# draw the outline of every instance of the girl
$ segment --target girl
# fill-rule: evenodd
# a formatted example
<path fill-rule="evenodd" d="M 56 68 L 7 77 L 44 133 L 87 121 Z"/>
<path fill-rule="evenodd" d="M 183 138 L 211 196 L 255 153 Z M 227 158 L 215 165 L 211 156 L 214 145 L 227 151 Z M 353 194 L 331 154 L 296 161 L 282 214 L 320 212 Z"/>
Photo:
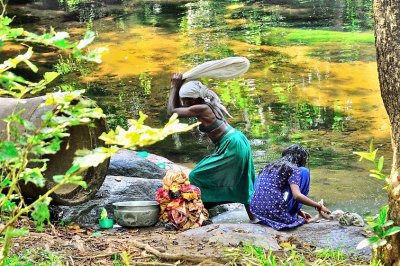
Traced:
<path fill-rule="evenodd" d="M 251 201 L 251 211 L 258 220 L 263 224 L 270 226 L 276 230 L 293 228 L 299 226 L 308 221 L 312 217 L 307 213 L 301 210 L 303 204 L 314 207 L 320 212 L 329 213 L 331 212 L 322 204 L 316 202 L 307 197 L 310 186 L 310 175 L 309 170 L 305 167 L 309 154 L 307 150 L 299 145 L 292 145 L 283 151 L 281 159 L 267 165 L 261 172 L 256 181 L 254 194 Z"/>

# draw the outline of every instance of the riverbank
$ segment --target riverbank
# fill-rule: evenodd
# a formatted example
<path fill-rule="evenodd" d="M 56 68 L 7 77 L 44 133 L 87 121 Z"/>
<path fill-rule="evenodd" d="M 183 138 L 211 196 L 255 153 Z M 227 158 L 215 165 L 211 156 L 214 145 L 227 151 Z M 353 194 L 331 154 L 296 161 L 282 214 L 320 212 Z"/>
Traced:
<path fill-rule="evenodd" d="M 289 232 L 278 232 L 266 226 L 250 224 L 213 224 L 203 227 L 182 232 L 168 231 L 161 227 L 141 228 L 125 228 L 117 226 L 108 230 L 100 230 L 94 227 L 81 227 L 76 224 L 71 224 L 67 226 L 47 226 L 44 232 L 32 232 L 27 236 L 17 238 L 14 242 L 13 251 L 20 258 L 20 262 L 25 261 L 32 263 L 49 263 L 44 265 L 129 265 L 123 262 L 124 255 L 131 265 L 268 265 L 274 264 L 262 264 L 262 257 L 266 260 L 275 256 L 275 260 L 279 266 L 285 261 L 294 263 L 301 262 L 305 265 L 369 265 L 369 252 L 354 254 L 354 249 L 348 246 L 349 241 L 362 237 L 362 229 L 353 227 L 345 229 L 331 223 L 327 222 L 318 224 L 309 224 Z M 336 239 L 347 241 L 347 245 L 339 247 L 322 247 L 303 240 L 311 238 L 323 240 L 327 243 Z M 256 256 L 250 252 L 258 252 L 260 256 Z M 48 262 L 52 258 L 52 264 Z"/>
<path fill-rule="evenodd" d="M 165 158 L 151 153 L 121 150 L 111 158 L 109 173 L 99 191 L 93 199 L 77 206 L 63 206 L 57 213 L 58 218 L 54 226 L 48 226 L 44 232 L 39 233 L 32 230 L 31 236 L 18 238 L 14 250 L 19 256 L 30 249 L 52 254 L 77 265 L 91 263 L 91 265 L 110 265 L 115 260 L 120 260 L 120 256 L 124 251 L 128 254 L 133 265 L 200 265 L 219 265 L 215 263 L 230 265 L 250 265 L 247 260 L 253 260 L 250 250 L 257 250 L 266 256 L 270 252 L 280 260 L 287 260 L 295 253 L 297 257 L 292 259 L 305 260 L 305 265 L 328 265 L 337 264 L 354 265 L 367 264 L 371 254 L 369 249 L 355 250 L 356 245 L 367 236 L 363 227 L 343 226 L 336 221 L 322 221 L 318 223 L 307 224 L 290 231 L 276 231 L 269 227 L 250 223 L 242 204 L 220 205 L 218 210 L 211 209 L 213 224 L 206 226 L 181 232 L 177 231 L 169 231 L 160 226 L 141 228 L 126 228 L 116 225 L 110 230 L 100 230 L 96 222 L 102 207 L 107 209 L 111 218 L 113 216 L 112 202 L 136 199 L 141 200 L 154 200 L 155 191 L 161 184 L 161 179 L 167 169 L 183 170 L 187 172 L 191 169 L 180 166 Z M 331 259 L 341 259 L 340 263 L 332 263 Z M 322 254 L 327 257 L 322 260 Z"/>

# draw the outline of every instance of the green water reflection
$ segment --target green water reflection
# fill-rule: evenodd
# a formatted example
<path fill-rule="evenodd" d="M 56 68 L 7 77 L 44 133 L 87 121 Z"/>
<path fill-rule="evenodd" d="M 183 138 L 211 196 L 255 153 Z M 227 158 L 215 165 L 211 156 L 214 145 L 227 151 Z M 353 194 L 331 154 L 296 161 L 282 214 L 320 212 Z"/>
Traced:
<path fill-rule="evenodd" d="M 90 96 L 96 99 L 110 117 L 109 122 L 112 127 L 119 125 L 126 126 L 126 117 L 137 117 L 139 109 L 149 115 L 148 124 L 159 127 L 167 121 L 166 106 L 170 76 L 176 72 L 183 72 L 204 61 L 237 55 L 246 56 L 251 62 L 251 68 L 243 77 L 227 81 L 213 80 L 204 80 L 205 84 L 217 92 L 233 117 L 228 122 L 246 134 L 251 141 L 257 173 L 269 161 L 278 158 L 281 150 L 290 143 L 301 143 L 311 150 L 312 187 L 311 196 L 317 199 L 322 197 L 332 209 L 339 208 L 364 213 L 377 210 L 385 199 L 380 183 L 369 178 L 366 165 L 359 164 L 351 152 L 366 148 L 370 138 L 375 137 L 386 157 L 390 160 L 390 149 L 388 121 L 379 94 L 372 29 L 371 1 L 322 1 L 198 1 L 194 2 L 148 1 L 122 1 L 125 13 L 114 20 L 99 20 L 92 23 L 99 35 L 96 45 L 108 45 L 111 53 L 104 57 L 104 63 L 93 73 L 94 77 L 82 77 L 82 81 Z M 183 134 L 175 135 L 147 149 L 177 162 L 192 166 L 213 148 L 212 144 L 197 130 Z M 185 122 L 195 122 L 188 118 Z"/>

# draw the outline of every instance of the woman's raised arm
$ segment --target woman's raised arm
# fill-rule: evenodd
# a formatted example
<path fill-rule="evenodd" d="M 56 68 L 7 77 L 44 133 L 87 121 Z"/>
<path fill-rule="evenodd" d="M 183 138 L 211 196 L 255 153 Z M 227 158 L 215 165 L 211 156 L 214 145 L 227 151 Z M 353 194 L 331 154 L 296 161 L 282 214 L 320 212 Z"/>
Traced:
<path fill-rule="evenodd" d="M 171 79 L 171 84 L 169 98 L 168 102 L 167 111 L 168 115 L 172 115 L 174 113 L 174 109 L 177 108 L 181 107 L 181 103 L 179 97 L 179 91 L 184 81 L 182 78 L 182 74 L 174 74 Z"/>

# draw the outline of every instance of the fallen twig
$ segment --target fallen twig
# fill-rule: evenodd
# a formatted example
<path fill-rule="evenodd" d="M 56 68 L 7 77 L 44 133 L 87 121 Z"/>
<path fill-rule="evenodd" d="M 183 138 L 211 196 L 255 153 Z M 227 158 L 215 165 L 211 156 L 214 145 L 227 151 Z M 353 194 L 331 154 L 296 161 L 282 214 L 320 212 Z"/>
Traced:
<path fill-rule="evenodd" d="M 101 254 L 96 255 L 92 256 L 73 256 L 74 259 L 92 259 L 106 257 L 114 255 L 117 253 L 121 252 L 119 251 L 115 251 L 113 252 L 112 252 Z"/>
<path fill-rule="evenodd" d="M 69 256 L 71 263 L 72 266 L 75 266 L 73 258 L 70 256 Z"/>
<path fill-rule="evenodd" d="M 140 266 L 176 266 L 176 264 L 163 263 L 159 262 L 133 262 L 135 263 L 131 263 L 131 265 Z"/>

